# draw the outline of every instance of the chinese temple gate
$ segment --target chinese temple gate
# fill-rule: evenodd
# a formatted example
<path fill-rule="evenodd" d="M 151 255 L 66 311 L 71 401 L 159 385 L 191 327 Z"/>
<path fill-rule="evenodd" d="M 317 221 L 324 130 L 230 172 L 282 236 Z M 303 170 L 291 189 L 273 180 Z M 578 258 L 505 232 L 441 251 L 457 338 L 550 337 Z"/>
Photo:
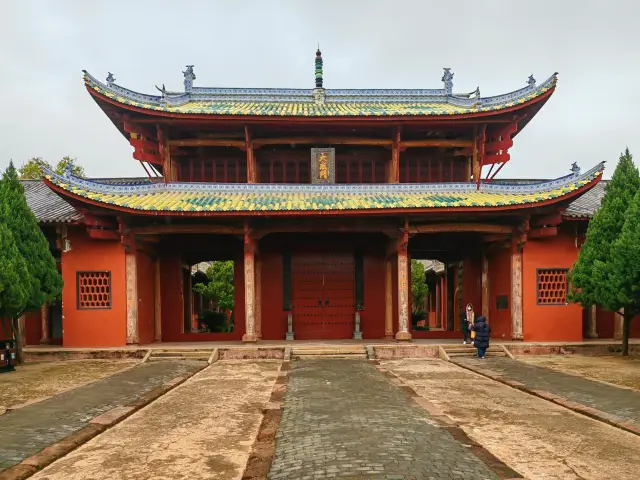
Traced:
<path fill-rule="evenodd" d="M 452 70 L 445 68 L 440 89 L 348 90 L 324 89 L 321 57 L 316 53 L 316 80 L 314 89 L 254 89 L 197 87 L 194 66 L 184 69 L 184 92 L 159 89 L 159 95 L 138 94 L 119 85 L 111 72 L 104 83 L 85 72 L 86 89 L 133 148 L 133 158 L 142 164 L 149 178 L 129 181 L 88 180 L 46 171 L 45 184 L 82 214 L 82 219 L 62 229 L 64 346 L 113 346 L 157 341 L 258 340 L 449 338 L 457 335 L 460 308 L 469 302 L 489 318 L 496 338 L 523 340 L 578 340 L 582 338 L 582 307 L 566 303 L 566 271 L 574 262 L 587 225 L 564 216 L 568 205 L 601 181 L 602 164 L 583 172 L 574 164 L 566 177 L 542 182 L 502 182 L 494 177 L 510 159 L 512 142 L 556 90 L 556 74 L 539 84 L 531 75 L 523 88 L 503 95 L 484 97 L 479 92 L 455 93 Z M 234 261 L 234 322 L 232 331 L 202 333 L 192 321 L 199 308 L 192 290 L 191 267 L 199 262 Z M 445 265 L 429 296 L 438 308 L 425 329 L 411 324 L 410 259 L 435 259 Z"/>

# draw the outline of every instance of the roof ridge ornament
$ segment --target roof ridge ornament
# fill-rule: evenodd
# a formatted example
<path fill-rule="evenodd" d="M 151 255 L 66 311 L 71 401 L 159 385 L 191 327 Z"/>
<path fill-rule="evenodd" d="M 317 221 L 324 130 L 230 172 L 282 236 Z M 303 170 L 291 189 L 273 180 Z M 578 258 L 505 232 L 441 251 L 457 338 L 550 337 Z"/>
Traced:
<path fill-rule="evenodd" d="M 453 81 L 454 73 L 451 72 L 451 68 L 443 68 L 444 72 L 442 79 L 444 83 L 444 90 L 446 95 L 452 95 L 453 93 Z"/>
<path fill-rule="evenodd" d="M 106 81 L 108 86 L 112 86 L 115 83 L 116 79 L 114 76 L 114 74 L 110 72 L 108 72 L 108 77 L 107 75 Z"/>
<path fill-rule="evenodd" d="M 318 43 L 318 48 L 316 52 L 315 63 L 315 88 L 313 89 L 312 96 L 313 100 L 316 105 L 324 105 L 326 98 L 326 92 L 323 86 L 323 61 L 321 52 Z"/>
<path fill-rule="evenodd" d="M 573 162 L 572 166 L 571 167 L 571 172 L 575 175 L 577 176 L 580 175 L 581 170 L 577 163 L 578 162 Z"/>
<path fill-rule="evenodd" d="M 535 87 L 536 85 L 536 81 L 532 73 L 528 78 L 527 83 L 530 87 Z"/>
<path fill-rule="evenodd" d="M 184 82 L 185 92 L 190 93 L 193 89 L 193 82 L 196 78 L 196 76 L 193 69 L 195 65 L 187 65 L 186 70 L 182 72 L 184 76 Z"/>

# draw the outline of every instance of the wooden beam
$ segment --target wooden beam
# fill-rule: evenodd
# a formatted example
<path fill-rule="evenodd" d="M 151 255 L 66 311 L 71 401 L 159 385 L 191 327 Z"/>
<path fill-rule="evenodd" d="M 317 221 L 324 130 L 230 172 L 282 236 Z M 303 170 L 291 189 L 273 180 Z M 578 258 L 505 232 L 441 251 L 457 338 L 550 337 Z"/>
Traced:
<path fill-rule="evenodd" d="M 546 227 L 534 229 L 530 230 L 527 235 L 528 238 L 543 238 L 555 236 L 558 234 L 558 229 L 555 225 L 551 227 Z"/>
<path fill-rule="evenodd" d="M 287 145 L 310 144 L 345 145 L 357 145 L 380 146 L 391 146 L 394 141 L 390 139 L 345 137 L 281 137 L 277 138 L 269 138 L 253 139 L 253 145 L 255 149 L 266 145 Z"/>
<path fill-rule="evenodd" d="M 409 230 L 410 234 L 423 233 L 437 233 L 460 232 L 495 233 L 493 234 L 511 234 L 513 230 L 513 226 L 487 224 L 481 223 L 454 223 L 450 224 L 438 224 L 416 225 L 410 225 Z"/>
<path fill-rule="evenodd" d="M 249 183 L 257 183 L 257 177 L 256 164 L 253 150 L 253 146 L 251 134 L 249 127 L 245 125 L 245 137 L 246 159 L 247 181 Z"/>
<path fill-rule="evenodd" d="M 156 225 L 141 227 L 134 227 L 130 229 L 130 233 L 136 235 L 179 234 L 235 234 L 242 233 L 244 229 L 221 225 L 205 224 L 197 224 L 195 225 Z"/>
<path fill-rule="evenodd" d="M 496 242 L 502 242 L 508 240 L 510 236 L 510 234 L 487 234 L 483 236 L 483 241 L 487 243 Z"/>
<path fill-rule="evenodd" d="M 383 233 L 389 236 L 397 236 L 398 228 L 395 226 L 387 224 L 383 225 L 375 223 L 370 225 L 350 225 L 347 223 L 333 224 L 318 223 L 320 224 L 307 224 L 298 222 L 297 224 L 290 224 L 274 225 L 267 227 L 257 227 L 252 229 L 252 237 L 258 239 L 270 234 L 279 233 L 311 233 L 332 232 L 337 233 L 342 232 Z"/>
<path fill-rule="evenodd" d="M 400 143 L 400 148 L 425 147 L 469 147 L 473 146 L 474 142 L 472 139 L 422 139 L 420 140 L 405 140 Z"/>
<path fill-rule="evenodd" d="M 535 226 L 556 226 L 562 223 L 562 215 L 559 213 L 550 215 L 534 219 L 533 224 Z"/>
<path fill-rule="evenodd" d="M 235 147 L 244 149 L 246 146 L 246 140 L 230 139 L 183 139 L 179 140 L 170 140 L 167 142 L 170 147 L 189 147 L 212 146 L 218 146 Z"/>

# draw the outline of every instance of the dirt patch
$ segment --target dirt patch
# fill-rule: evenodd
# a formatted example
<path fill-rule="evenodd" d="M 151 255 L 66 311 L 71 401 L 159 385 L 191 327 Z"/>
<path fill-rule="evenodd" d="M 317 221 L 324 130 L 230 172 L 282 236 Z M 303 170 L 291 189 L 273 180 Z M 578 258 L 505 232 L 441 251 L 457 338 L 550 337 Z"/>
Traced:
<path fill-rule="evenodd" d="M 19 367 L 13 372 L 0 374 L 0 406 L 7 408 L 18 408 L 36 402 L 79 386 L 108 376 L 137 364 L 140 361 L 132 360 L 69 360 L 71 361 L 27 363 Z"/>
<path fill-rule="evenodd" d="M 576 355 L 552 355 L 531 357 L 525 356 L 517 358 L 521 361 L 530 364 L 549 368 L 570 374 L 578 375 L 587 378 L 602 381 L 619 386 L 640 390 L 640 357 L 602 356 L 597 357 Z"/>
<path fill-rule="evenodd" d="M 416 392 L 433 403 L 471 438 L 507 465 L 531 480 L 630 479 L 635 479 L 640 468 L 640 438 L 631 434 L 576 414 L 566 409 L 464 370 L 450 363 L 438 361 L 399 360 L 380 363 L 383 367 L 393 372 L 414 388 Z"/>

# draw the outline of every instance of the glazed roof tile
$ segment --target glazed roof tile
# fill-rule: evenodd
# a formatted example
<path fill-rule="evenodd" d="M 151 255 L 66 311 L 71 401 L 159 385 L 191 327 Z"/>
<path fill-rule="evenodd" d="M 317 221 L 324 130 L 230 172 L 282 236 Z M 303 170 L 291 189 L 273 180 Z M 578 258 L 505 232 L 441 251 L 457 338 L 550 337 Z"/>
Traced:
<path fill-rule="evenodd" d="M 40 180 L 24 180 L 20 182 L 24 188 L 27 203 L 39 223 L 71 223 L 81 219 L 82 215 L 66 201 L 54 192 Z"/>
<path fill-rule="evenodd" d="M 299 89 L 205 88 L 192 86 L 192 81 L 185 80 L 185 92 L 170 92 L 160 88 L 162 95 L 149 95 L 136 92 L 117 85 L 111 73 L 104 84 L 85 71 L 84 76 L 85 83 L 90 92 L 96 92 L 120 104 L 152 111 L 180 114 L 246 116 L 340 117 L 359 116 L 446 116 L 497 111 L 529 102 L 555 87 L 557 80 L 557 73 L 538 85 L 531 76 L 526 87 L 501 95 L 481 98 L 479 89 L 469 94 L 456 94 L 451 92 L 446 83 L 444 89 Z"/>
<path fill-rule="evenodd" d="M 213 213 L 280 212 L 302 212 L 323 211 L 327 212 L 408 209 L 434 209 L 443 208 L 454 209 L 484 207 L 488 209 L 510 208 L 514 206 L 532 206 L 538 203 L 555 199 L 559 200 L 582 187 L 600 179 L 604 168 L 603 163 L 582 174 L 576 172 L 558 179 L 534 184 L 522 185 L 481 184 L 478 190 L 475 183 L 403 184 L 334 184 L 330 185 L 172 183 L 112 184 L 81 179 L 69 175 L 61 176 L 49 171 L 44 176 L 56 190 L 89 200 L 106 208 L 122 208 L 138 212 Z"/>

